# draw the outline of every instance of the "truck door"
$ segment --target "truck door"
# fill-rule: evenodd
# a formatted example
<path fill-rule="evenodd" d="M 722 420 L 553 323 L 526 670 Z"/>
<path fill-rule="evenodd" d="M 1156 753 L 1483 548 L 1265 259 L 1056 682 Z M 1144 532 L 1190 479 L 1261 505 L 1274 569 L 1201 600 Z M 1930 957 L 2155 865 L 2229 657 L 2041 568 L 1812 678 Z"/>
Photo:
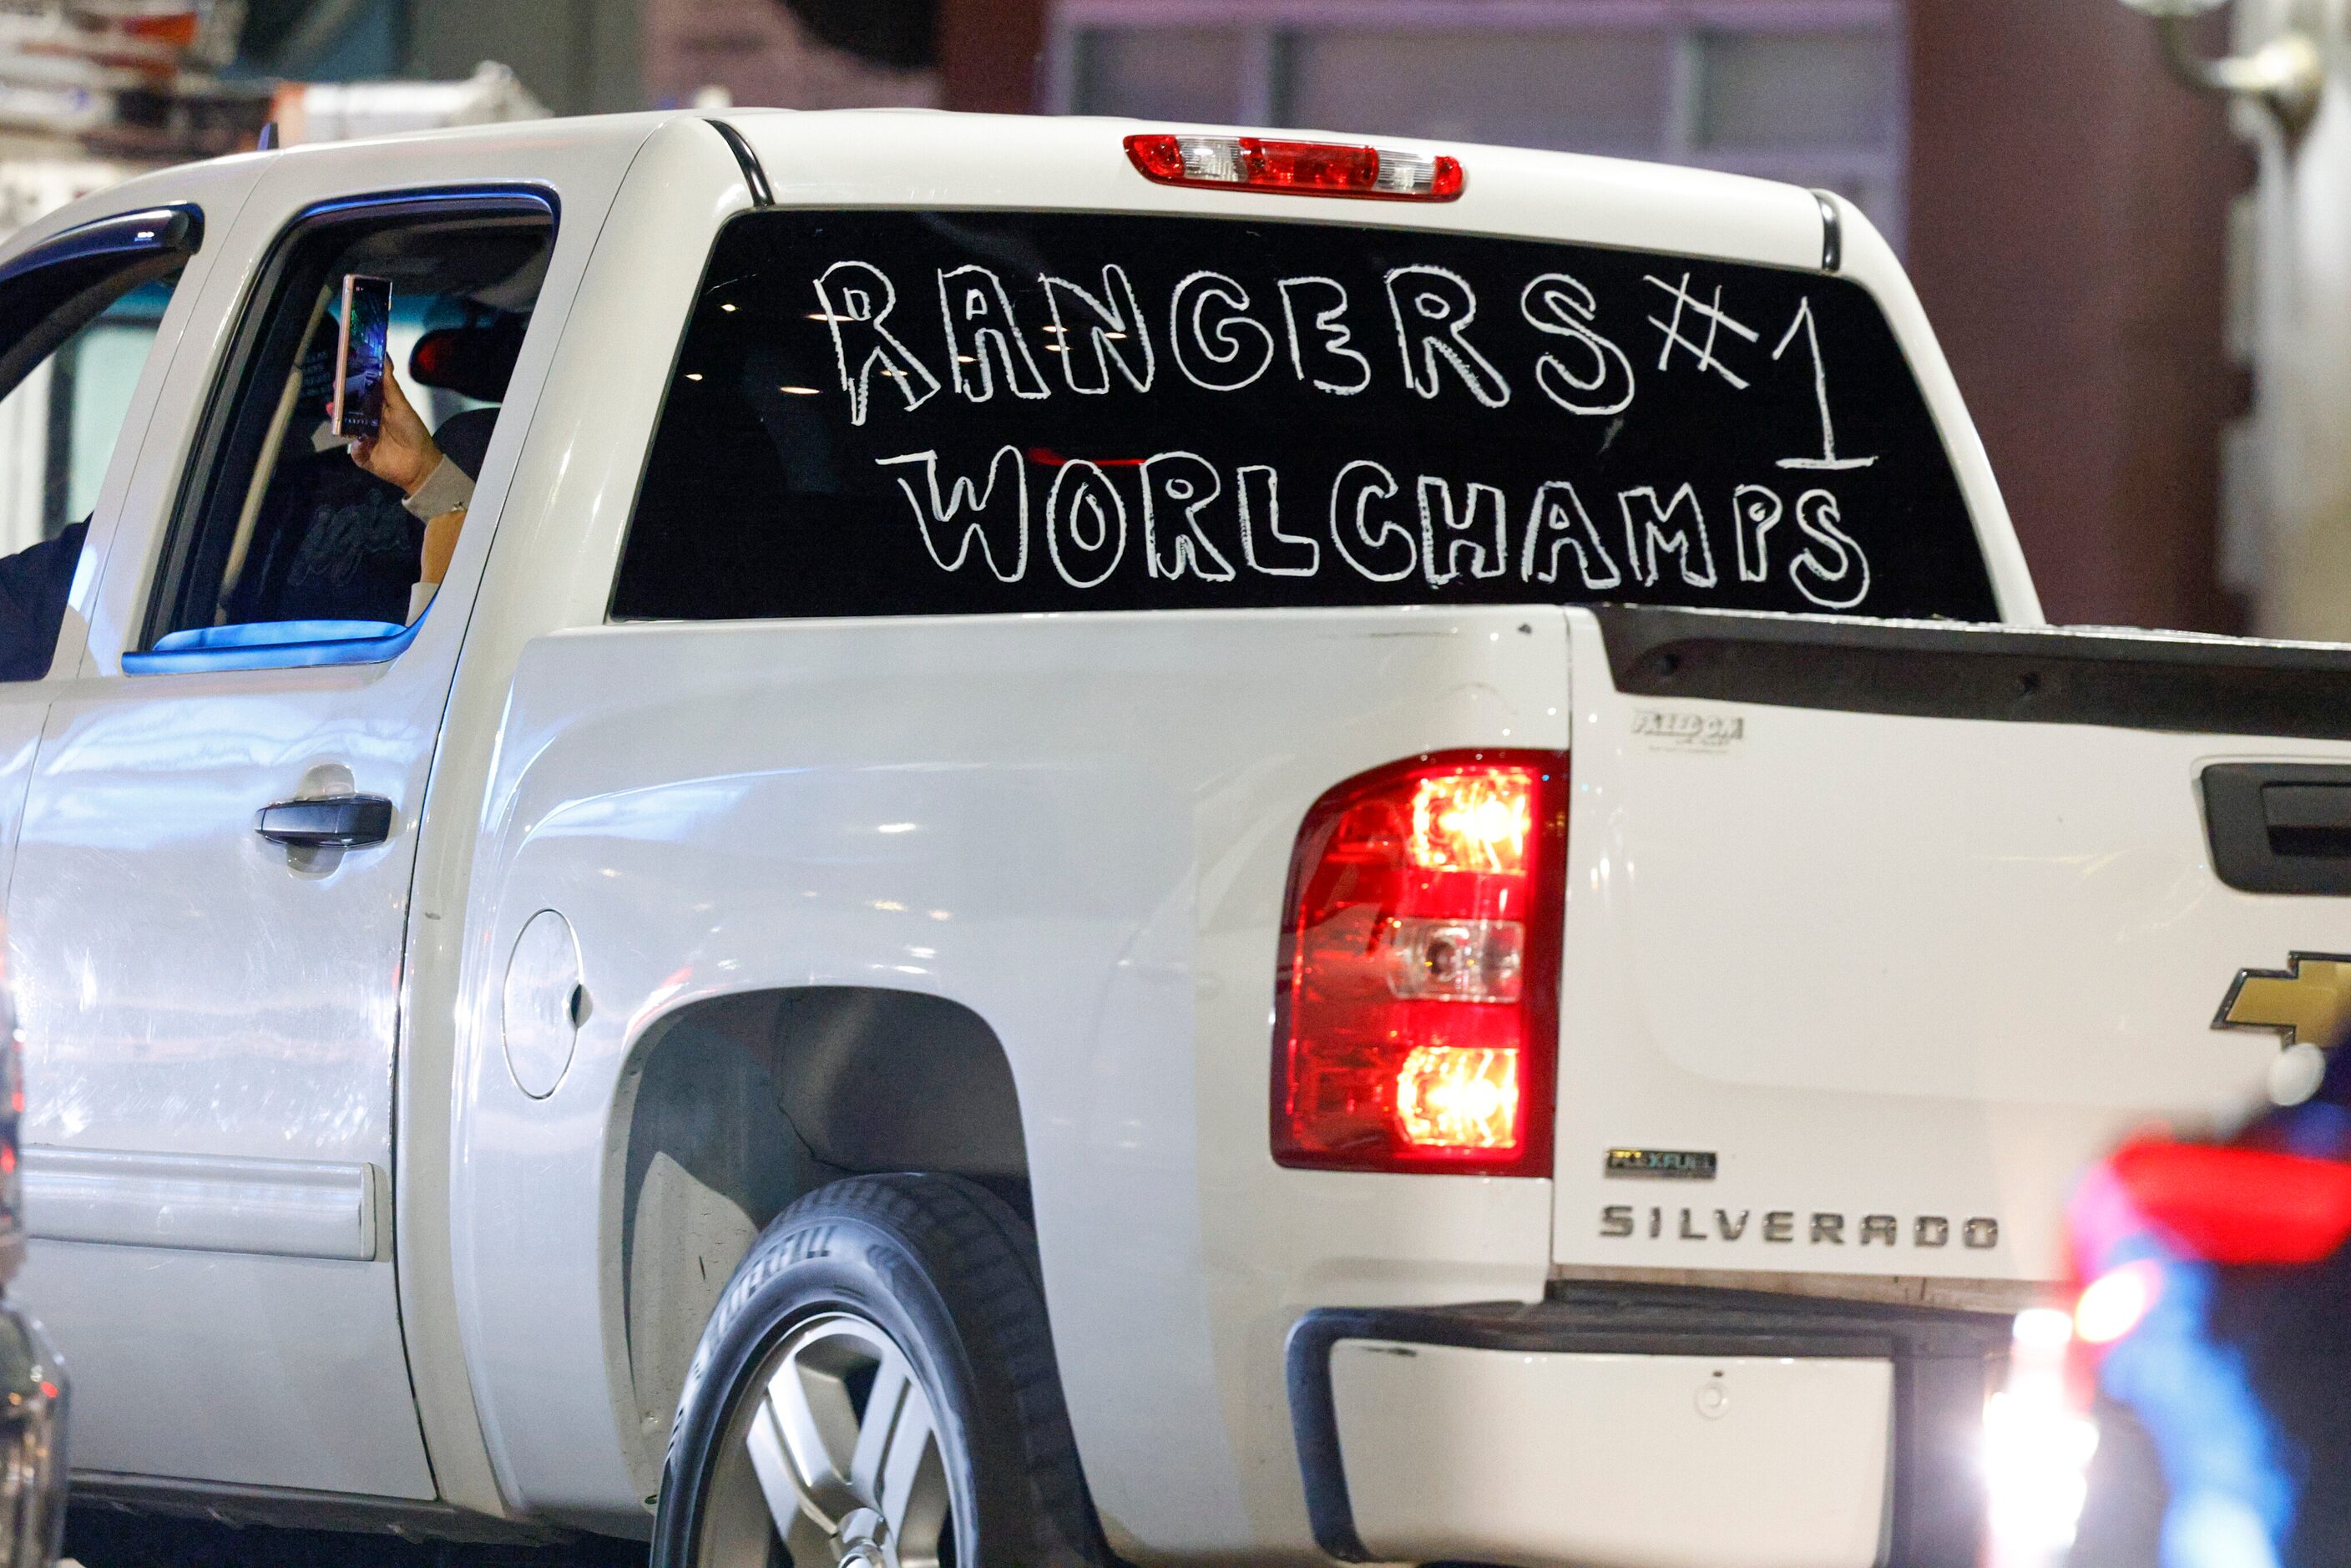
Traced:
<path fill-rule="evenodd" d="M 0 886 L 4 886 L 43 715 L 58 681 L 71 676 L 80 661 L 87 602 L 96 587 L 95 565 L 113 532 L 128 463 L 167 355 L 149 352 L 167 325 L 175 338 L 186 310 L 172 307 L 204 233 L 205 205 L 183 189 L 171 198 L 127 199 L 121 211 L 62 225 L 0 266 Z M 194 181 L 207 198 L 241 197 L 243 182 Z M 123 464 L 113 462 L 117 436 L 131 430 Z"/>
<path fill-rule="evenodd" d="M 81 676 L 56 694 L 39 745 L 10 909 L 31 1071 L 46 1106 L 26 1166 L 37 1253 L 21 1282 L 75 1369 L 78 1470 L 416 1500 L 437 1495 L 410 1375 L 393 1246 L 394 1090 L 408 1051 L 399 1004 L 417 829 L 444 705 L 492 525 L 580 265 L 633 142 L 586 135 L 525 145 L 415 146 L 278 159 L 216 258 L 199 308 L 215 349 L 174 365 L 149 452 L 178 443 L 140 476 L 159 487 L 165 525 L 107 561 Z M 470 489 L 444 581 L 430 601 L 417 591 L 426 526 L 409 489 L 363 471 L 329 425 L 345 277 L 389 279 L 388 364 L 429 437 L 440 521 Z"/>

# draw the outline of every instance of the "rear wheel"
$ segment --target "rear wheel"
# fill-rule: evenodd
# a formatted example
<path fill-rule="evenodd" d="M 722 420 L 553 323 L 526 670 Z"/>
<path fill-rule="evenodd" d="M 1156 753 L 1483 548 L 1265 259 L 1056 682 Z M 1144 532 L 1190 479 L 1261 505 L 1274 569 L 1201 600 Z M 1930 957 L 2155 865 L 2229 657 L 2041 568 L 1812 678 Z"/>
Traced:
<path fill-rule="evenodd" d="M 674 1429 L 656 1522 L 654 1562 L 665 1568 L 978 1568 L 998 1563 L 1091 1568 L 1108 1562 L 1083 1491 L 1046 1329 L 1032 1237 L 1011 1209 L 978 1186 L 950 1176 L 853 1177 L 811 1193 L 773 1222 L 737 1270 L 697 1349 Z"/>

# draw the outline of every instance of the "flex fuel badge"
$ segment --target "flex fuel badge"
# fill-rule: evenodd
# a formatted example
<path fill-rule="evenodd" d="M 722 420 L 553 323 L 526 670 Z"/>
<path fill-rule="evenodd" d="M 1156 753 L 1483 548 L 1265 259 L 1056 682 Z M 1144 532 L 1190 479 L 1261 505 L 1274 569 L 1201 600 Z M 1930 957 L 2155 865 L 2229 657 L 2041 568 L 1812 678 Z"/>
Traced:
<path fill-rule="evenodd" d="M 1606 1152 L 1604 1172 L 1608 1176 L 1712 1181 L 1717 1176 L 1718 1155 L 1712 1151 L 1683 1151 L 1613 1147 Z"/>

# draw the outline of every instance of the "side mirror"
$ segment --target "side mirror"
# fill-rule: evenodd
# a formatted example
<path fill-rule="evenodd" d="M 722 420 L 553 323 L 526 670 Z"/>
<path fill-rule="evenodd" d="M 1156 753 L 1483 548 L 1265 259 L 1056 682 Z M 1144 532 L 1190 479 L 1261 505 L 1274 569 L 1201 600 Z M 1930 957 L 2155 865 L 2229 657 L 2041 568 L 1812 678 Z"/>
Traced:
<path fill-rule="evenodd" d="M 2188 29 L 2192 20 L 2224 7 L 2229 0 L 2122 0 L 2125 5 L 2154 20 L 2162 34 L 2168 63 L 2178 78 L 2201 90 L 2255 99 L 2263 104 L 2289 133 L 2304 130 L 2316 111 L 2325 85 L 2325 62 L 2315 41 L 2300 31 L 2286 31 L 2249 54 L 2211 60 L 2199 53 Z"/>

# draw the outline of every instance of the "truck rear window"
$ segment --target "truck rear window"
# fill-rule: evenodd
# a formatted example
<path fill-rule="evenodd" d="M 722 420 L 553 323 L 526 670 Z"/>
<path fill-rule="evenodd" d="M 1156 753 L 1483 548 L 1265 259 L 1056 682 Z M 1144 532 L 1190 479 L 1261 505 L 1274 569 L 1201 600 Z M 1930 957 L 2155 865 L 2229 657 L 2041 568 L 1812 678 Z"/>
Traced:
<path fill-rule="evenodd" d="M 1816 273 L 1540 242 L 1322 223 L 1223 221 L 1165 216 L 862 210 L 762 212 L 733 219 L 717 240 L 666 394 L 613 596 L 616 619 L 696 619 L 1412 604 L 1614 601 L 1881 616 L 1996 619 L 1992 592 L 1958 482 L 1890 327 L 1858 284 Z"/>

